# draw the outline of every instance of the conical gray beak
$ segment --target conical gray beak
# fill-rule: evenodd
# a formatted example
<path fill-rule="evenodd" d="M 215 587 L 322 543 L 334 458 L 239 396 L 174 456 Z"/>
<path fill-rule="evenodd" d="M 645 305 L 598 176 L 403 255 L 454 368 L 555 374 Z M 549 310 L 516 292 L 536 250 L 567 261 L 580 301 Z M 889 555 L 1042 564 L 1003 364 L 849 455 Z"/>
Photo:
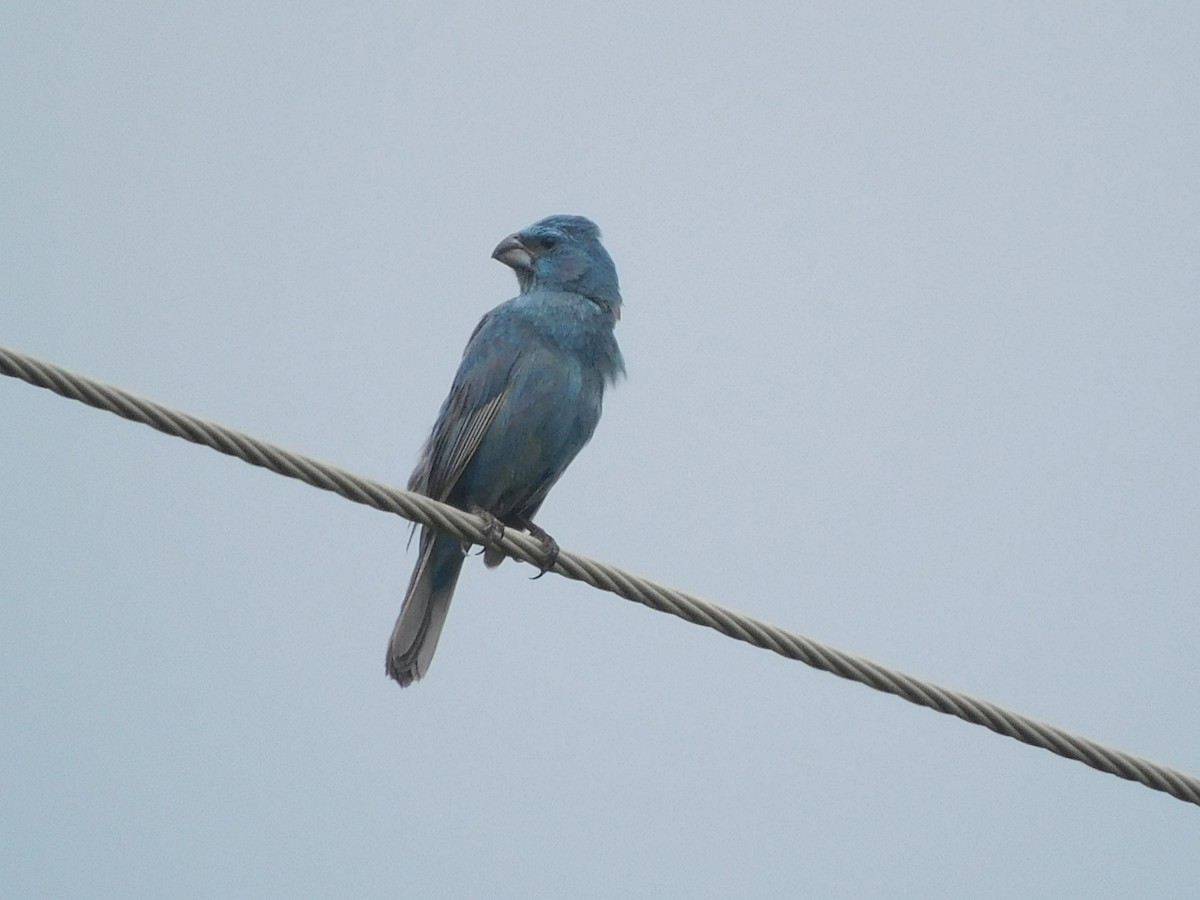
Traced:
<path fill-rule="evenodd" d="M 527 270 L 532 269 L 534 261 L 533 256 L 520 239 L 519 235 L 515 233 L 502 240 L 492 253 L 491 257 L 516 270 Z"/>

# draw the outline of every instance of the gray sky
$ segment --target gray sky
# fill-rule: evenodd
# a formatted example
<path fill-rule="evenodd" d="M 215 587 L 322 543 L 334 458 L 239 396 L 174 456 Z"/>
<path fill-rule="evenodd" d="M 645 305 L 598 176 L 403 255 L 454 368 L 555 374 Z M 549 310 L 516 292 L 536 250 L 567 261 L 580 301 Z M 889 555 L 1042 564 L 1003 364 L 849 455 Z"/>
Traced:
<path fill-rule="evenodd" d="M 775 4 L 738 11 L 631 4 L 124 5 L 24 3 L 0 11 L 0 342 L 390 483 L 404 483 L 478 316 L 516 291 L 511 273 L 488 258 L 499 238 L 551 212 L 588 214 L 602 226 L 628 301 L 618 333 L 629 366 L 594 439 L 547 501 L 539 520 L 563 545 L 1189 772 L 1200 773 L 1200 415 L 1200 87 L 1197 4 Z M 0 635 L 0 896 L 23 897 L 1193 896 L 1200 879 L 1200 811 L 1181 802 L 552 576 L 531 583 L 529 566 L 468 564 L 429 678 L 404 692 L 383 677 L 383 652 L 413 560 L 403 522 L 16 382 L 0 378 Z"/>

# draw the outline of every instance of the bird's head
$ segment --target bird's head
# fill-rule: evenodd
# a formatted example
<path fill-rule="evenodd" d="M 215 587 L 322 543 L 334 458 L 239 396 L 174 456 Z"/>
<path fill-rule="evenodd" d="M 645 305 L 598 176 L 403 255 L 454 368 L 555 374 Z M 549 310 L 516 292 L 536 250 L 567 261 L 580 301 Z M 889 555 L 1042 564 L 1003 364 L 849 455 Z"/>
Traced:
<path fill-rule="evenodd" d="M 615 317 L 619 317 L 621 301 L 616 270 L 611 258 L 602 245 L 599 228 L 586 217 L 554 214 L 504 239 L 494 250 L 492 257 L 512 268 L 516 274 L 522 293 L 539 288 L 577 293 L 595 302 Z"/>

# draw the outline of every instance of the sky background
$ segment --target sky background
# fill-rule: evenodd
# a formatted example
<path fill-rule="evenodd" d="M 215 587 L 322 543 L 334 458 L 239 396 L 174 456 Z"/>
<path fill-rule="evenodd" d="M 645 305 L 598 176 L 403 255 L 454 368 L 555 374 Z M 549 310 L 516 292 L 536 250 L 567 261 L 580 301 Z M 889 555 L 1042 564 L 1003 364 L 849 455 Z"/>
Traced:
<path fill-rule="evenodd" d="M 584 213 L 602 226 L 628 303 L 617 333 L 629 365 L 593 440 L 547 500 L 539 520 L 562 545 L 1196 775 L 1200 772 L 1200 62 L 1200 4 L 1067 3 L 571 4 L 417 3 L 6 4 L 0 14 L 0 343 L 386 482 L 404 484 L 478 317 L 516 292 L 512 272 L 488 258 L 500 238 L 550 213 Z M 0 385 L 0 897 L 1193 897 L 1200 878 L 1200 809 L 557 577 L 469 560 L 429 677 L 405 692 L 383 677 L 384 650 L 414 559 L 403 521 L 6 378 Z"/>

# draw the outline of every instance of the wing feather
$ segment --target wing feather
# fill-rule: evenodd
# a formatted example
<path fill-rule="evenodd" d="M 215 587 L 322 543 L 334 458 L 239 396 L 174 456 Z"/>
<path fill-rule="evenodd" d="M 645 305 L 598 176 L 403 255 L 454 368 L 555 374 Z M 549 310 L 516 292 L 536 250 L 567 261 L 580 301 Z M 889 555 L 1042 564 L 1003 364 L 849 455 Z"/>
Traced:
<path fill-rule="evenodd" d="M 456 484 L 478 449 L 484 437 L 510 392 L 507 384 L 504 390 L 466 416 L 454 430 L 453 438 L 439 455 L 431 485 L 436 490 L 435 499 L 445 499 Z"/>
<path fill-rule="evenodd" d="M 409 488 L 441 501 L 447 499 L 475 455 L 500 410 L 506 402 L 512 389 L 512 372 L 523 355 L 513 332 L 496 322 L 496 310 L 485 317 L 473 334 L 451 389 L 409 482 Z"/>

